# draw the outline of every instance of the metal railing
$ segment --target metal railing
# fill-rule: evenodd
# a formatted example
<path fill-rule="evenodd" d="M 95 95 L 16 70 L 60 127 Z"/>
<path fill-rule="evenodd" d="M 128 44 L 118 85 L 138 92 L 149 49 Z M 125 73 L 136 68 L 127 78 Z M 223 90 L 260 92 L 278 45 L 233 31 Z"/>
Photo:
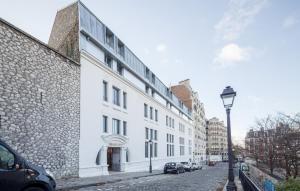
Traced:
<path fill-rule="evenodd" d="M 262 191 L 250 178 L 249 176 L 245 174 L 242 170 L 239 170 L 239 178 L 242 184 L 244 190 L 247 191 Z"/>

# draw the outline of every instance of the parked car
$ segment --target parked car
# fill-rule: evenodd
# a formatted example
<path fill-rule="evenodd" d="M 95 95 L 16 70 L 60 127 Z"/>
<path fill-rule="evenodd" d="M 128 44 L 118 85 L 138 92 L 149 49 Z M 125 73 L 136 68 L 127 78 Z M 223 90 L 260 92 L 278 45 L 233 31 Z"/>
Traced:
<path fill-rule="evenodd" d="M 3 141 L 0 138 L 0 190 L 3 191 L 54 191 L 56 186 L 55 180 L 54 179 L 50 172 L 48 172 L 42 167 L 37 166 L 32 164 L 27 161 L 17 153 Z"/>
<path fill-rule="evenodd" d="M 166 163 L 164 167 L 164 174 L 169 173 L 169 172 L 179 174 L 179 173 L 183 173 L 185 172 L 184 167 L 181 163 L 173 162 L 168 162 L 170 163 Z"/>
<path fill-rule="evenodd" d="M 187 171 L 191 172 L 192 170 L 192 164 L 189 162 L 181 162 L 181 163 L 183 166 L 185 171 Z"/>
<path fill-rule="evenodd" d="M 208 166 L 215 166 L 216 162 L 214 161 L 209 161 L 208 164 Z"/>
<path fill-rule="evenodd" d="M 202 165 L 199 164 L 201 163 L 197 163 L 193 162 L 192 165 L 192 170 L 198 170 L 202 169 Z"/>

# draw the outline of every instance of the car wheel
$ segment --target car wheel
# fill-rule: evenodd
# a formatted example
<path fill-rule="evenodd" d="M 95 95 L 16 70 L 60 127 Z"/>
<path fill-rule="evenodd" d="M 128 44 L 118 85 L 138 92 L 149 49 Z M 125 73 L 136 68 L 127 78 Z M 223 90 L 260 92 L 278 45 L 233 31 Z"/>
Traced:
<path fill-rule="evenodd" d="M 43 189 L 44 188 L 36 187 L 29 187 L 31 188 L 27 188 L 23 191 L 47 191 Z"/>
<path fill-rule="evenodd" d="M 167 174 L 167 172 L 168 171 L 164 170 L 164 174 Z"/>

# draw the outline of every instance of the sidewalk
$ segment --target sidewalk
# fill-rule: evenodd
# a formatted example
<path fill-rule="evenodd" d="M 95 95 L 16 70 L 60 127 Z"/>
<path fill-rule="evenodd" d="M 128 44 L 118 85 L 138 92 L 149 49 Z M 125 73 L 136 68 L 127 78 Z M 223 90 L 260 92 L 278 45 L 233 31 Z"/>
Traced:
<path fill-rule="evenodd" d="M 113 183 L 118 182 L 125 180 L 135 179 L 143 177 L 153 176 L 161 174 L 163 174 L 163 170 L 153 170 L 153 172 L 152 173 L 146 172 L 118 172 L 110 173 L 110 175 L 93 177 L 81 178 L 74 178 L 60 179 L 56 180 L 57 186 L 56 190 L 59 191 L 65 191 L 73 189 L 77 189 L 87 187 L 101 185 L 109 183 Z"/>
<path fill-rule="evenodd" d="M 236 185 L 237 189 L 237 191 L 244 191 L 244 190 L 240 181 L 239 177 L 237 176 L 235 176 L 235 180 L 234 181 Z M 227 181 L 223 189 L 223 191 L 226 191 L 226 188 L 228 181 Z"/>

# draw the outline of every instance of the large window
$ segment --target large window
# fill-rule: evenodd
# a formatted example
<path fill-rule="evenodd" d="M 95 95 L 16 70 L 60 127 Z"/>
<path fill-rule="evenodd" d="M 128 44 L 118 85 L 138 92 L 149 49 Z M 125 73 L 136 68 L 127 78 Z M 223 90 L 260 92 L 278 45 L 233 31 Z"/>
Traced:
<path fill-rule="evenodd" d="M 150 118 L 152 121 L 153 117 L 153 109 L 154 108 L 150 107 Z"/>
<path fill-rule="evenodd" d="M 108 117 L 104 115 L 103 116 L 103 132 L 106 133 L 108 132 Z"/>
<path fill-rule="evenodd" d="M 144 104 L 144 117 L 146 117 L 147 119 L 148 115 L 148 105 L 146 104 Z"/>
<path fill-rule="evenodd" d="M 155 121 L 158 121 L 158 111 L 159 110 L 155 109 Z"/>
<path fill-rule="evenodd" d="M 167 156 L 174 156 L 174 135 L 170 134 L 167 134 Z"/>
<path fill-rule="evenodd" d="M 118 88 L 114 87 L 113 88 L 113 103 L 116 105 L 120 106 L 120 90 Z"/>
<path fill-rule="evenodd" d="M 108 101 L 108 83 L 105 81 L 103 81 L 103 99 L 104 101 Z"/>
<path fill-rule="evenodd" d="M 127 109 L 127 93 L 125 92 L 123 92 L 123 108 L 126 109 Z"/>
<path fill-rule="evenodd" d="M 184 138 L 183 137 L 179 137 L 180 151 L 180 155 L 185 155 L 185 148 L 184 143 L 185 145 L 184 141 Z"/>
<path fill-rule="evenodd" d="M 122 65 L 119 61 L 117 64 L 117 73 L 122 76 L 123 74 L 123 70 L 124 70 Z"/>
<path fill-rule="evenodd" d="M 110 55 L 106 54 L 105 55 L 105 64 L 110 68 L 112 68 L 113 63 L 113 59 Z"/>
<path fill-rule="evenodd" d="M 106 30 L 106 44 L 107 44 L 112 48 L 114 48 L 114 35 L 107 27 Z"/>
<path fill-rule="evenodd" d="M 15 158 L 14 160 L 14 155 L 7 150 L 6 148 L 1 145 L 0 146 L 0 169 L 9 170 L 13 168 L 14 162 Z"/>
<path fill-rule="evenodd" d="M 157 130 L 156 130 L 149 128 L 146 127 L 145 130 L 145 158 L 148 158 L 151 154 L 151 157 L 157 157 L 158 155 L 158 142 L 157 144 L 158 137 Z M 150 139 L 152 142 L 152 144 L 149 143 Z"/>
<path fill-rule="evenodd" d="M 115 134 L 120 134 L 120 120 L 116 119 L 112 119 L 112 133 Z"/>
<path fill-rule="evenodd" d="M 123 121 L 123 135 L 126 136 L 127 136 L 127 122 L 125 121 Z"/>

